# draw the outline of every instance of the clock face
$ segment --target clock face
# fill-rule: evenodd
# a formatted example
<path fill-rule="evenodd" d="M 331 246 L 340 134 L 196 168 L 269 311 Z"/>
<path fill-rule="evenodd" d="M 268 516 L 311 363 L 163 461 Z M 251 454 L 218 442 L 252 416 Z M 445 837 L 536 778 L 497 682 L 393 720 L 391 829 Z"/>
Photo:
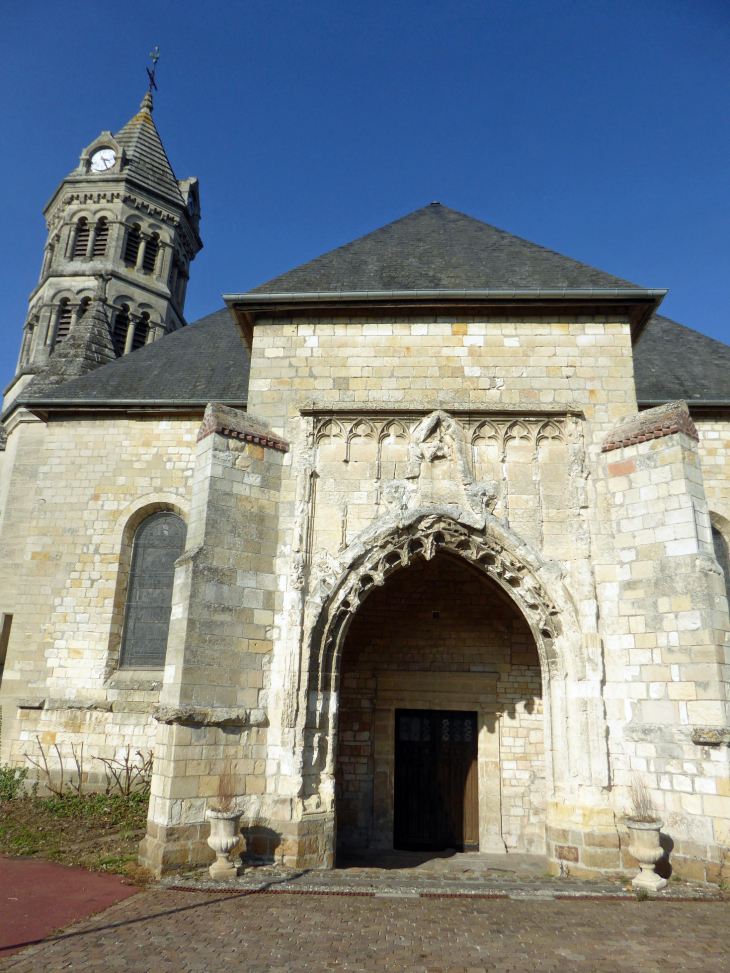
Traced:
<path fill-rule="evenodd" d="M 114 150 L 110 148 L 101 148 L 95 152 L 91 158 L 90 163 L 92 171 L 97 172 L 103 172 L 112 168 L 116 161 L 116 154 Z"/>

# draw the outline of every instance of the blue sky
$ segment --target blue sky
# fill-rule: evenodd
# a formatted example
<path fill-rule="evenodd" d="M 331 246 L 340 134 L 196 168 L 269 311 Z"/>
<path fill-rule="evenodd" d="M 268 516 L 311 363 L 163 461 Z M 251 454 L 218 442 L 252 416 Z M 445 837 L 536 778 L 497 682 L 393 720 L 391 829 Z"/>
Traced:
<path fill-rule="evenodd" d="M 2 384 L 13 375 L 29 293 L 36 284 L 46 235 L 41 209 L 82 151 L 103 129 L 118 130 L 134 114 L 145 91 L 147 55 L 156 43 L 161 48 L 154 118 L 178 178 L 200 178 L 204 249 L 193 264 L 185 316 L 191 321 L 221 306 L 220 293 L 245 290 L 434 200 L 644 286 L 670 288 L 662 313 L 730 343 L 725 293 L 730 272 L 730 192 L 728 179 L 730 86 L 730 4 L 725 0 L 388 0 L 240 0 L 118 0 L 7 0 L 0 43 L 1 124 L 0 165 L 5 247 L 0 261 Z"/>

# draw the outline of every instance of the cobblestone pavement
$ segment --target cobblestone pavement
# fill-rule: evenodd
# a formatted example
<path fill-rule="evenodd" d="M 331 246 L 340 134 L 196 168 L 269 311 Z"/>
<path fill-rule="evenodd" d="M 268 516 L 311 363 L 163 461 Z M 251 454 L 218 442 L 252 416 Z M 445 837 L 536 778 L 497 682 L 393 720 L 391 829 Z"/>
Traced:
<path fill-rule="evenodd" d="M 651 971 L 700 971 L 704 973 L 726 973 L 730 967 L 730 903 L 715 900 L 685 901 L 530 900 L 446 897 L 411 897 L 404 893 L 338 894 L 177 891 L 159 888 L 143 892 L 7 960 L 1 969 L 18 973 L 56 973 L 70 970 L 121 973 L 240 970 L 249 973 L 318 973 L 322 971 L 359 971 L 371 973 L 534 973 L 569 970 L 576 973 L 647 973 Z"/>

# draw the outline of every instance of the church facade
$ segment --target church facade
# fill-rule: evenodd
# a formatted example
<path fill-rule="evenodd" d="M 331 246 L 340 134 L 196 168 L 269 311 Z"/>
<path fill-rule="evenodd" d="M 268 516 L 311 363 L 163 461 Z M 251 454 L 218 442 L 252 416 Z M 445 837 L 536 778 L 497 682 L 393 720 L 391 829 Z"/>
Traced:
<path fill-rule="evenodd" d="M 153 794 L 141 858 L 157 873 L 210 858 L 205 813 L 231 776 L 250 856 L 300 867 L 331 867 L 337 856 L 396 847 L 546 853 L 553 871 L 585 876 L 620 874 L 630 866 L 624 821 L 636 781 L 646 784 L 661 820 L 671 866 L 679 875 L 719 882 L 730 842 L 728 543 L 730 536 L 730 349 L 657 314 L 664 290 L 642 288 L 434 203 L 245 293 L 225 295 L 225 308 L 187 326 L 183 315 L 185 279 L 200 243 L 198 181 L 176 181 L 146 102 L 117 137 L 102 133 L 48 205 L 49 245 L 2 417 L 6 436 L 0 474 L 3 760 L 20 765 L 42 747 L 72 768 L 82 743 L 88 787 L 102 782 L 100 757 L 154 753 Z"/>

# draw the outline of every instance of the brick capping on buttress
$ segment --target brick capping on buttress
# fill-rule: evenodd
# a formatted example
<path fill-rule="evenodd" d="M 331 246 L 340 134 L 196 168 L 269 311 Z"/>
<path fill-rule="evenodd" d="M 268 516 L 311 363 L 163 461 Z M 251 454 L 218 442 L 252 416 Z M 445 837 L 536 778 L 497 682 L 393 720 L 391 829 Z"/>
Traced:
<path fill-rule="evenodd" d="M 614 450 L 619 448 L 660 438 L 680 432 L 699 442 L 699 433 L 690 415 L 685 401 L 677 400 L 658 407 L 625 417 L 605 438 L 602 445 L 602 452 Z"/>
<path fill-rule="evenodd" d="M 276 436 L 263 422 L 255 417 L 241 411 L 227 407 L 219 403 L 212 402 L 207 405 L 202 423 L 198 432 L 197 438 L 198 442 L 213 433 L 286 452 L 289 450 L 289 443 Z"/>

